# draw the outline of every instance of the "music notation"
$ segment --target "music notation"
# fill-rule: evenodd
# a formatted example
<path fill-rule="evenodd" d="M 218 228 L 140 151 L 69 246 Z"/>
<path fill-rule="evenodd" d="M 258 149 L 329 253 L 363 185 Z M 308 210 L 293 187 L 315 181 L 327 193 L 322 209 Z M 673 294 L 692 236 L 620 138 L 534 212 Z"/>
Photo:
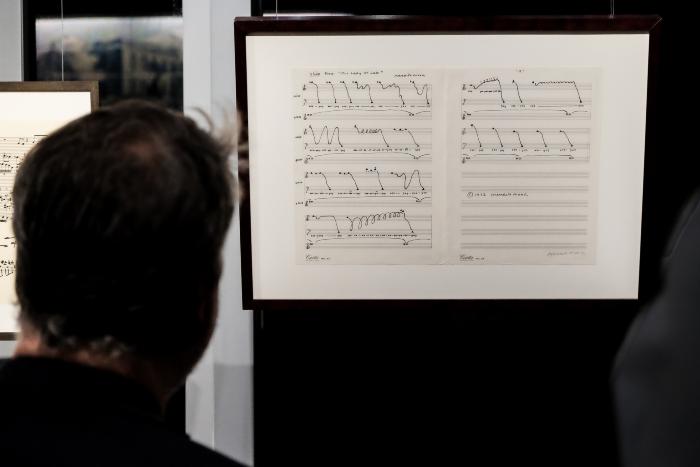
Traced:
<path fill-rule="evenodd" d="M 16 241 L 12 227 L 15 208 L 12 195 L 16 177 L 31 151 L 37 147 L 48 134 L 62 127 L 71 121 L 91 111 L 91 100 L 86 88 L 82 87 L 79 92 L 76 86 L 75 92 L 60 92 L 57 86 L 46 85 L 45 92 L 36 92 L 21 84 L 0 90 L 0 332 L 17 332 L 16 313 L 17 298 L 15 291 L 15 275 Z"/>
<path fill-rule="evenodd" d="M 296 73 L 295 87 L 297 132 L 295 139 L 295 154 L 297 237 L 297 260 L 304 265 L 310 262 L 306 253 L 309 249 L 321 251 L 328 264 L 420 263 L 432 256 L 433 124 L 433 79 L 430 73 L 398 70 L 301 70 Z"/>
<path fill-rule="evenodd" d="M 430 84 L 423 83 L 419 84 L 415 80 L 411 79 L 406 82 L 384 82 L 379 80 L 373 81 L 361 77 L 360 81 L 355 79 L 349 80 L 310 80 L 302 85 L 303 99 L 303 105 L 353 105 L 409 106 L 430 107 L 431 101 L 430 93 L 431 89 Z"/>
<path fill-rule="evenodd" d="M 432 173 L 415 169 L 411 171 L 395 170 L 381 170 L 376 167 L 367 167 L 349 170 L 307 171 L 304 175 L 304 206 L 359 206 L 370 205 L 393 206 L 414 206 L 418 203 L 422 206 L 429 206 L 432 199 Z"/>
<path fill-rule="evenodd" d="M 15 269 L 15 263 L 14 259 L 16 242 L 12 228 L 12 217 L 14 209 L 12 194 L 15 176 L 26 155 L 45 135 L 30 135 L 28 136 L 0 136 L 0 281 L 12 280 Z M 11 284 L 0 284 L 0 289 L 14 288 Z"/>
<path fill-rule="evenodd" d="M 320 126 L 307 125 L 303 131 L 303 138 L 304 162 L 308 164 L 319 164 L 339 162 L 397 162 L 414 161 L 429 162 L 431 158 L 432 144 L 431 140 L 432 132 L 430 128 L 411 128 L 366 126 L 355 124 L 349 127 L 334 126 L 330 127 L 326 125 Z"/>
<path fill-rule="evenodd" d="M 7 259 L 0 259 L 0 278 L 9 277 L 15 274 L 15 261 Z"/>
<path fill-rule="evenodd" d="M 597 153 L 598 121 L 595 111 L 598 76 L 596 70 L 559 68 L 543 69 L 510 69 L 393 70 L 311 69 L 294 71 L 294 186 L 296 259 L 301 264 L 588 264 L 595 261 L 597 211 Z"/>
<path fill-rule="evenodd" d="M 43 135 L 32 135 L 34 136 L 8 137 L 0 137 L 0 174 L 5 175 L 14 175 L 19 167 L 27 152 L 39 141 L 45 136 Z"/>
<path fill-rule="evenodd" d="M 460 129 L 456 144 L 459 163 L 459 192 L 452 197 L 459 214 L 453 218 L 451 230 L 455 258 L 472 265 L 476 256 L 481 264 L 588 264 L 595 259 L 595 191 L 597 172 L 593 164 L 595 128 L 594 109 L 595 72 L 583 69 L 502 69 L 498 70 L 471 70 L 462 72 L 459 97 L 460 113 L 455 123 Z"/>
<path fill-rule="evenodd" d="M 465 82 L 461 86 L 462 119 L 481 120 L 479 119 L 547 120 L 551 119 L 586 120 L 590 119 L 590 108 L 592 101 L 592 86 L 590 82 L 565 79 L 557 80 L 528 80 L 524 77 L 505 78 L 511 72 L 503 71 L 499 74 L 470 83 Z"/>
<path fill-rule="evenodd" d="M 432 220 L 430 215 L 408 215 L 404 209 L 389 211 L 360 214 L 306 214 L 304 224 L 306 240 L 305 249 L 322 248 L 360 248 L 364 249 L 387 248 L 419 249 L 432 248 Z"/>
<path fill-rule="evenodd" d="M 480 124 L 471 123 L 461 129 L 461 148 L 462 162 L 478 160 L 486 161 L 503 160 L 566 160 L 587 161 L 590 156 L 590 128 L 578 128 L 518 127 L 514 128 L 499 126 L 484 126 Z"/>
<path fill-rule="evenodd" d="M 335 70 L 324 72 L 329 76 L 325 79 L 312 78 L 302 82 L 299 97 L 302 109 L 300 116 L 303 120 L 317 121 L 330 119 L 342 122 L 347 121 L 355 122 L 368 120 L 417 121 L 432 120 L 432 86 L 421 73 L 413 77 L 379 71 L 344 72 Z"/>

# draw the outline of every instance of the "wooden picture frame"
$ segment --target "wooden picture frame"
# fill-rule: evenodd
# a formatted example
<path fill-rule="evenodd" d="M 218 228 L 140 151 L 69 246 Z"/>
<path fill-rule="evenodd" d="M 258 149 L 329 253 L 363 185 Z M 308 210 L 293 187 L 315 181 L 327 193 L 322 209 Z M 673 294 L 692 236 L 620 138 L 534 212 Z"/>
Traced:
<path fill-rule="evenodd" d="M 99 86 L 97 81 L 27 81 L 23 82 L 0 82 L 0 92 L 90 92 L 92 111 L 96 110 L 99 106 Z"/>
<path fill-rule="evenodd" d="M 236 83 L 237 106 L 244 126 L 248 128 L 250 112 L 249 103 L 249 63 L 247 39 L 253 37 L 281 37 L 410 36 L 509 36 L 520 37 L 528 35 L 546 36 L 559 35 L 583 36 L 622 35 L 642 35 L 648 37 L 648 53 L 646 65 L 646 114 L 643 141 L 647 158 L 654 145 L 656 123 L 654 110 L 657 105 L 655 95 L 658 77 L 660 18 L 655 16 L 587 17 L 513 17 L 467 18 L 411 17 L 237 18 L 235 23 Z M 642 297 L 656 272 L 644 267 L 649 261 L 650 252 L 659 251 L 659 236 L 652 233 L 654 228 L 646 214 L 649 196 L 645 187 L 640 217 L 641 239 L 639 246 L 638 296 L 610 296 L 571 298 L 548 297 L 520 298 L 435 298 L 401 299 L 396 297 L 363 299 L 293 298 L 258 298 L 254 293 L 253 236 L 251 222 L 251 179 L 248 169 L 252 163 L 248 145 L 244 145 L 239 151 L 239 177 L 242 195 L 240 210 L 243 299 L 244 308 L 257 310 L 280 309 L 350 309 L 360 307 L 389 308 L 417 308 L 434 307 L 456 309 L 464 306 L 467 301 L 472 309 L 487 309 L 495 301 L 517 302 L 522 308 L 536 310 L 560 305 L 588 307 L 594 302 L 625 302 Z M 643 188 L 654 174 L 644 172 Z"/>
<path fill-rule="evenodd" d="M 60 82 L 0 82 L 0 93 L 53 93 L 88 93 L 90 98 L 90 110 L 93 111 L 98 108 L 99 102 L 98 81 L 62 81 Z M 0 331 L 0 340 L 12 340 L 16 339 L 16 333 Z M 68 123 L 69 119 L 62 123 Z M 36 110 L 40 112 L 41 108 Z"/>

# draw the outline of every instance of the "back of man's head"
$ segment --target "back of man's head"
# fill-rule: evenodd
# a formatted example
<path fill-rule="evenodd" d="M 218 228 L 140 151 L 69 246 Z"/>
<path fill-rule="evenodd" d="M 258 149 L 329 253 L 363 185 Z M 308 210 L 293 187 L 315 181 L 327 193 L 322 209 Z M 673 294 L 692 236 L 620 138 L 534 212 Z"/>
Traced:
<path fill-rule="evenodd" d="M 107 352 L 125 352 L 147 358 L 164 359 L 191 354 L 196 360 L 208 341 L 216 310 L 216 291 L 221 272 L 221 250 L 233 211 L 233 182 L 227 163 L 227 149 L 186 117 L 152 104 L 132 101 L 96 111 L 65 126 L 42 140 L 27 156 L 18 173 L 14 189 L 14 228 L 17 242 L 16 289 L 20 307 L 20 324 L 35 332 L 46 347 L 64 351 L 88 349 Z"/>

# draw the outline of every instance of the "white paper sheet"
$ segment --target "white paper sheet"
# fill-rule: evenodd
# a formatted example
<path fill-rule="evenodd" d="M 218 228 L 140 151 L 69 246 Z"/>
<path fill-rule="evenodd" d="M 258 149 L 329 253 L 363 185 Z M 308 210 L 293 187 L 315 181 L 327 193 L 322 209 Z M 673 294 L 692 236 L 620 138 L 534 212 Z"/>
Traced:
<path fill-rule="evenodd" d="M 295 168 L 297 264 L 592 264 L 595 258 L 597 156 L 596 139 L 597 128 L 593 104 L 597 81 L 597 70 L 560 68 L 542 69 L 436 69 L 406 70 L 317 68 L 294 71 Z"/>
<path fill-rule="evenodd" d="M 450 75 L 451 117 L 448 138 L 450 142 L 450 203 L 448 210 L 451 255 L 449 261 L 464 264 L 594 264 L 597 220 L 598 140 L 599 128 L 596 111 L 599 70 L 567 68 L 540 69 L 471 69 Z"/>
<path fill-rule="evenodd" d="M 17 312 L 15 289 L 15 241 L 12 226 L 13 205 L 12 200 L 12 189 L 17 170 L 27 152 L 46 135 L 70 121 L 91 111 L 91 100 L 89 92 L 0 92 L 0 332 L 17 332 L 16 316 Z"/>
<path fill-rule="evenodd" d="M 431 264 L 439 261 L 441 255 L 443 223 L 440 198 L 435 196 L 435 189 L 444 189 L 444 153 L 441 136 L 444 119 L 441 102 L 436 105 L 434 89 L 443 90 L 441 74 L 423 71 L 370 69 L 320 70 L 295 71 L 295 120 L 297 128 L 295 158 L 295 169 L 297 236 L 297 261 L 302 264 Z"/>
<path fill-rule="evenodd" d="M 350 35 L 325 36 L 286 34 L 247 37 L 247 77 L 252 271 L 253 296 L 258 299 L 468 299 L 636 298 L 638 290 L 649 34 L 628 34 Z M 591 157 L 599 178 L 588 182 L 596 204 L 588 248 L 593 253 L 584 262 L 570 257 L 567 264 L 535 264 L 533 258 L 516 259 L 520 264 L 504 264 L 496 257 L 488 264 L 460 263 L 458 251 L 446 251 L 450 263 L 387 264 L 382 261 L 371 264 L 315 263 L 299 262 L 299 251 L 306 251 L 304 231 L 298 231 L 297 143 L 304 126 L 291 117 L 299 112 L 299 102 L 291 97 L 300 93 L 298 71 L 351 70 L 382 70 L 386 72 L 426 72 L 432 70 L 467 72 L 474 70 L 511 72 L 520 69 L 531 71 L 556 69 L 593 74 L 595 120 L 592 127 L 591 151 L 598 151 Z M 461 133 L 450 139 L 436 135 L 436 128 L 446 128 L 447 123 L 435 120 L 442 115 L 462 129 L 459 97 L 448 102 L 447 95 L 442 101 L 455 107 L 433 111 L 432 147 L 443 146 L 443 168 L 461 167 Z M 433 249 L 439 240 L 436 207 L 449 205 L 448 199 L 438 200 L 439 192 L 447 193 L 434 169 L 431 173 L 433 224 Z M 446 181 L 461 179 L 448 169 Z M 435 77 L 434 97 L 441 77 Z M 443 242 L 447 246 L 449 234 L 446 229 Z"/>

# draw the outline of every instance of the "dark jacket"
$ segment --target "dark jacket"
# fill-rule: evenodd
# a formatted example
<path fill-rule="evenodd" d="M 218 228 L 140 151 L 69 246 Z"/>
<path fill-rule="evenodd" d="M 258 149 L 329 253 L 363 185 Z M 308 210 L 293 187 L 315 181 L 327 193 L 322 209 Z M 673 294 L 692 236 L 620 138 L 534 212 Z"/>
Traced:
<path fill-rule="evenodd" d="M 663 289 L 652 305 L 637 317 L 618 356 L 617 364 L 613 374 L 621 455 L 624 467 L 671 467 L 700 466 L 700 203 L 697 194 L 686 211 L 669 246 L 667 255 Z"/>
<path fill-rule="evenodd" d="M 5 467 L 64 466 L 68 467 L 165 466 L 210 466 L 231 467 L 241 465 L 190 440 L 185 433 L 169 428 L 162 419 L 159 406 L 153 396 L 138 384 L 115 373 L 53 359 L 20 357 L 0 363 L 0 466 Z"/>

